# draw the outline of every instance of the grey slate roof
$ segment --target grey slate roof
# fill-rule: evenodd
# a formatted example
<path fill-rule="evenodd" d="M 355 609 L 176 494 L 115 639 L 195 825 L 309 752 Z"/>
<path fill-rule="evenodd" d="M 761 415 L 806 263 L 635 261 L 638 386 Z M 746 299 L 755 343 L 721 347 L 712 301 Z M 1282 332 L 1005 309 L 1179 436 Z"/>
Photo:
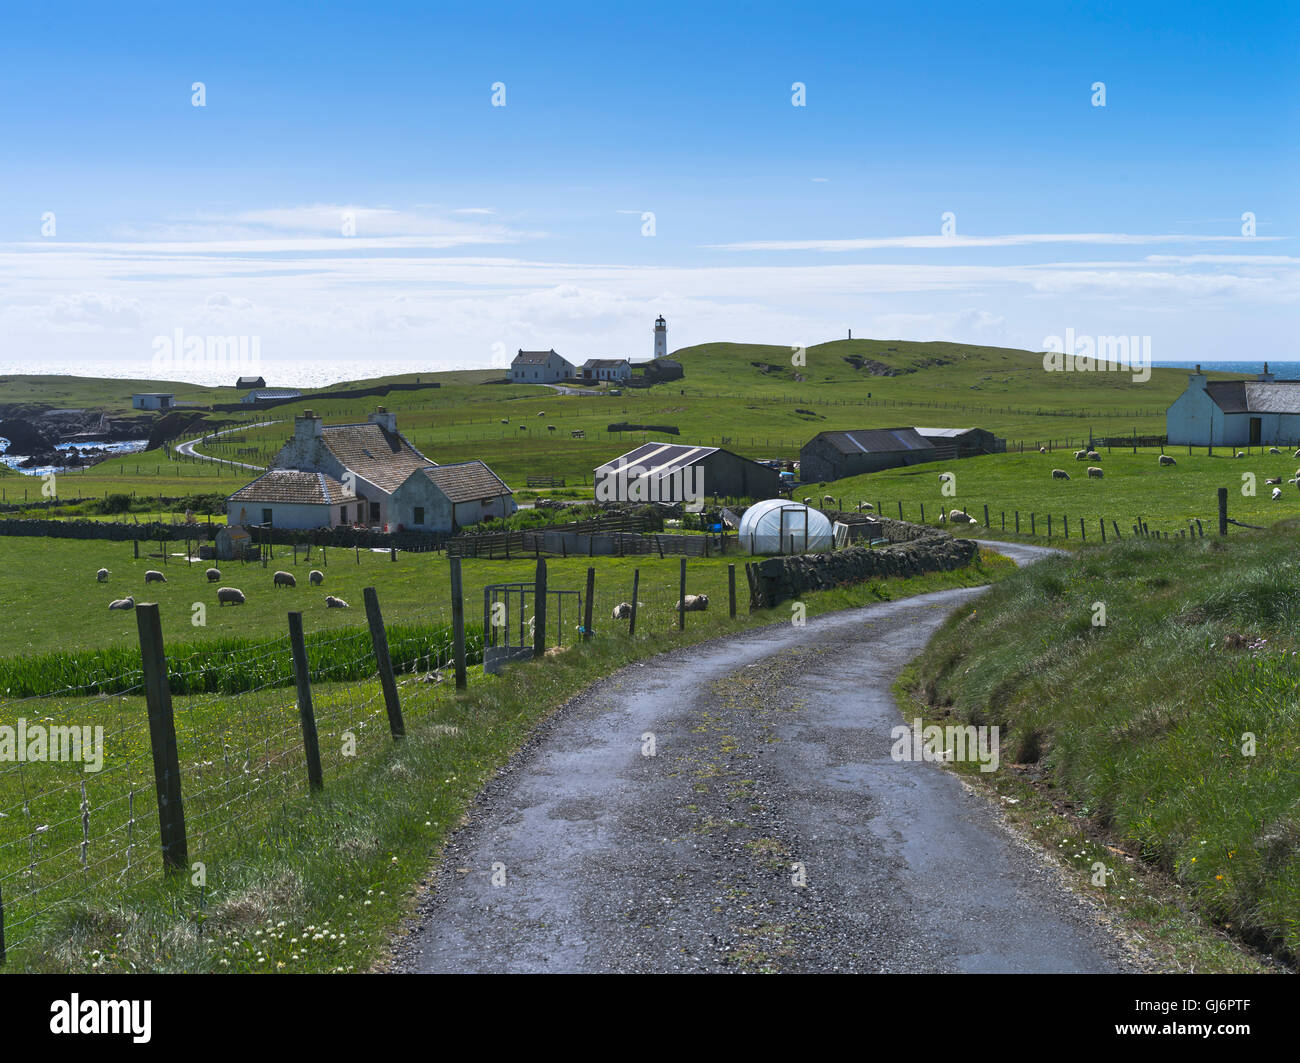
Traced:
<path fill-rule="evenodd" d="M 514 493 L 483 461 L 474 460 L 466 462 L 425 468 L 422 473 L 441 490 L 452 503 L 457 503 L 498 497 Z"/>
<path fill-rule="evenodd" d="M 553 349 L 542 351 L 525 351 L 520 349 L 512 364 L 533 365 L 544 365 L 550 357 L 557 354 Z"/>
<path fill-rule="evenodd" d="M 1220 381 L 1207 383 L 1206 390 L 1211 398 L 1225 413 L 1300 414 L 1300 381 L 1280 381 L 1268 382 L 1246 381 Z"/>
<path fill-rule="evenodd" d="M 627 358 L 622 359 L 589 359 L 582 364 L 582 369 L 615 368 L 629 363 Z"/>
<path fill-rule="evenodd" d="M 915 428 L 909 427 L 886 429 L 873 429 L 846 431 L 834 431 L 819 433 L 832 447 L 844 454 L 879 453 L 933 449 L 932 444 L 921 436 Z"/>
<path fill-rule="evenodd" d="M 375 423 L 323 426 L 321 438 L 324 444 L 346 468 L 390 494 L 416 470 L 435 464 L 420 454 L 399 434 L 390 435 Z"/>
<path fill-rule="evenodd" d="M 323 473 L 298 470 L 271 469 L 232 495 L 227 500 L 234 502 L 312 504 L 324 505 L 354 501 L 355 493 L 340 482 Z"/>

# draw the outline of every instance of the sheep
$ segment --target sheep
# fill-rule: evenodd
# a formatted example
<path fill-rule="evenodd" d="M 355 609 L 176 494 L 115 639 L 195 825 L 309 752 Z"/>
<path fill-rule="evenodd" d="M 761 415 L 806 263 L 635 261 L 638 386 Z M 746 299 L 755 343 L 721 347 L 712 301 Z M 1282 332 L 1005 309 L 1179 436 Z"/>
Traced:
<path fill-rule="evenodd" d="M 324 579 L 324 576 L 322 572 L 318 570 L 311 570 L 309 573 L 309 581 L 311 585 L 318 586 L 322 584 Z"/>
<path fill-rule="evenodd" d="M 1280 455 L 1281 451 L 1276 447 L 1269 447 L 1268 453 L 1272 455 Z"/>
<path fill-rule="evenodd" d="M 546 429 L 550 432 L 556 431 L 556 426 L 552 424 L 548 424 Z"/>
<path fill-rule="evenodd" d="M 216 582 L 220 580 L 221 576 L 220 570 L 216 568 L 207 568 L 205 574 L 208 582 Z"/>
<path fill-rule="evenodd" d="M 503 418 L 499 420 L 501 424 L 505 425 L 510 423 L 508 418 Z"/>
<path fill-rule="evenodd" d="M 832 496 L 828 495 L 824 495 L 822 499 L 823 504 L 832 504 L 836 501 Z"/>
<path fill-rule="evenodd" d="M 1281 477 L 1272 477 L 1266 479 L 1266 484 L 1273 485 L 1279 484 L 1283 482 Z"/>
<path fill-rule="evenodd" d="M 1099 452 L 1093 450 L 1089 450 L 1087 454 L 1087 460 L 1100 461 L 1101 459 Z"/>
<path fill-rule="evenodd" d="M 857 504 L 857 509 L 859 512 L 866 511 L 874 511 L 874 506 L 871 502 L 859 501 Z"/>
<path fill-rule="evenodd" d="M 96 576 L 97 582 L 101 583 L 106 582 L 109 577 L 109 571 L 105 568 L 101 568 L 97 571 Z"/>
<path fill-rule="evenodd" d="M 227 587 L 221 587 L 217 589 L 218 607 L 225 604 L 240 605 L 245 604 L 245 596 L 241 590 L 237 588 Z"/>
<path fill-rule="evenodd" d="M 1234 454 L 1234 458 L 1239 459 L 1246 457 L 1243 452 L 1238 451 Z"/>
<path fill-rule="evenodd" d="M 1088 455 L 1087 449 L 1077 450 L 1079 451 L 1074 452 L 1074 460 L 1085 460 Z"/>
<path fill-rule="evenodd" d="M 1177 464 L 1175 459 L 1171 456 L 1162 454 L 1158 456 L 1158 464 L 1162 466 L 1173 466 Z"/>
<path fill-rule="evenodd" d="M 526 425 L 521 424 L 518 429 L 522 431 L 526 431 L 528 430 Z"/>
<path fill-rule="evenodd" d="M 537 414 L 538 417 L 544 417 L 545 415 L 545 411 L 539 411 Z"/>
<path fill-rule="evenodd" d="M 1103 472 L 1102 468 L 1094 466 L 1089 466 L 1087 469 L 1087 474 L 1089 478 L 1103 478 Z"/>
<path fill-rule="evenodd" d="M 1276 501 L 1281 499 L 1282 494 L 1281 489 L 1275 486 L 1272 491 L 1272 500 Z"/>
<path fill-rule="evenodd" d="M 707 609 L 709 603 L 708 594 L 696 595 L 688 595 L 684 598 L 684 607 L 681 599 L 674 605 L 674 609 L 678 611 L 703 611 Z"/>
<path fill-rule="evenodd" d="M 127 598 L 110 601 L 108 608 L 111 610 L 130 610 L 134 608 L 135 604 L 133 596 L 128 596 Z"/>
<path fill-rule="evenodd" d="M 1039 446 L 1039 454 L 1046 454 L 1048 449 L 1044 446 Z M 1298 453 L 1297 457 L 1300 457 L 1300 453 Z"/>
<path fill-rule="evenodd" d="M 145 572 L 145 584 L 157 582 L 167 583 L 166 577 L 160 572 L 156 570 L 149 570 Z"/>
<path fill-rule="evenodd" d="M 1051 473 L 1053 479 L 1070 480 L 1070 476 L 1063 470 L 1059 469 L 1053 469 Z"/>
<path fill-rule="evenodd" d="M 350 608 L 349 604 L 342 599 L 332 596 L 326 596 L 325 601 L 327 608 Z"/>
<path fill-rule="evenodd" d="M 961 510 L 953 509 L 948 514 L 948 519 L 956 523 L 964 523 L 973 524 L 978 522 L 973 517 Z"/>
<path fill-rule="evenodd" d="M 806 497 L 802 499 L 802 505 L 810 505 L 813 499 Z"/>
<path fill-rule="evenodd" d="M 1300 449 L 1298 449 L 1294 452 L 1293 457 L 1299 459 L 1300 459 Z"/>
<path fill-rule="evenodd" d="M 630 619 L 632 612 L 632 604 L 627 602 L 622 602 L 613 609 L 612 614 L 612 619 L 617 620 Z M 636 606 L 641 607 L 643 603 L 638 602 Z"/>
<path fill-rule="evenodd" d="M 273 576 L 273 585 L 277 587 L 282 586 L 293 588 L 296 587 L 296 580 L 293 574 L 285 571 L 276 571 Z"/>

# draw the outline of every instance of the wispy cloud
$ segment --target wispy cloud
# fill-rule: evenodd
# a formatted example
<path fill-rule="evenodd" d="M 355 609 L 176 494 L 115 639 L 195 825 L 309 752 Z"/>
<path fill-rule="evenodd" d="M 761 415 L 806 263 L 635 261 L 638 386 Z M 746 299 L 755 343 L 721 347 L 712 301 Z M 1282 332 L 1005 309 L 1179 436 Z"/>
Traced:
<path fill-rule="evenodd" d="M 793 240 L 762 240 L 703 245 L 711 249 L 746 251 L 816 251 L 835 252 L 883 249 L 925 249 L 929 250 L 1008 247 L 1054 244 L 1104 245 L 1133 245 L 1220 242 L 1245 242 L 1282 239 L 1279 237 L 1211 236 L 1187 234 L 1061 233 L 1057 234 L 1020 234 L 977 236 L 916 235 L 893 237 Z"/>

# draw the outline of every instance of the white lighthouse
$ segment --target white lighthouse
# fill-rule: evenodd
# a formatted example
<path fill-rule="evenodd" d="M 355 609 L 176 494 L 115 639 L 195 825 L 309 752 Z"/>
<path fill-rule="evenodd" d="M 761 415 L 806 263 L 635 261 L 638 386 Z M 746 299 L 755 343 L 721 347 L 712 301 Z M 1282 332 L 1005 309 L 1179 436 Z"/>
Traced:
<path fill-rule="evenodd" d="M 654 358 L 659 359 L 667 356 L 667 343 L 666 322 L 664 317 L 661 314 L 656 320 L 654 327 Z"/>

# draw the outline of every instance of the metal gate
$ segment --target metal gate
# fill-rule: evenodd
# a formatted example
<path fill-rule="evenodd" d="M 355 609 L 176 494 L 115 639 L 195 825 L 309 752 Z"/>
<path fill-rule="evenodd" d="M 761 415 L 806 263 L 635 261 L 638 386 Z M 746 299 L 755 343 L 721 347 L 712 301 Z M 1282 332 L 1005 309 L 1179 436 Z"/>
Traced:
<path fill-rule="evenodd" d="M 514 660 L 531 657 L 533 652 L 536 584 L 532 582 L 486 585 L 484 589 L 484 649 L 483 658 L 485 671 L 489 674 L 498 674 L 504 664 Z M 545 642 L 549 645 L 565 645 L 566 616 L 570 626 L 581 621 L 583 601 L 580 591 L 547 589 Z"/>

